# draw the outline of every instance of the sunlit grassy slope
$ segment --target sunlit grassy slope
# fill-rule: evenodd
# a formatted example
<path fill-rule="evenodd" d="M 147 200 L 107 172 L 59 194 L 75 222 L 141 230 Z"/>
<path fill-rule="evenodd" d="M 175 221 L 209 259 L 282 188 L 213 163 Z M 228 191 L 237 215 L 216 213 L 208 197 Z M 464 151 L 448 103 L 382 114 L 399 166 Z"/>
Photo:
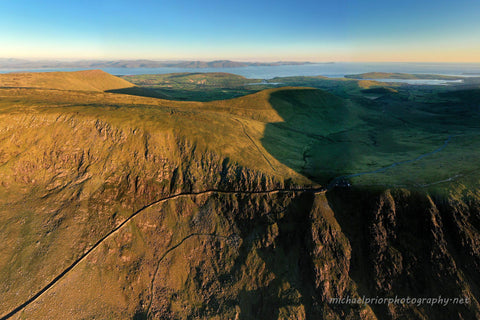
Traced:
<path fill-rule="evenodd" d="M 475 90 L 459 90 L 430 87 L 408 87 L 384 88 L 381 83 L 339 79 L 328 80 L 323 77 L 288 77 L 271 80 L 298 85 L 313 85 L 331 90 L 334 94 L 312 88 L 299 88 L 283 87 L 265 90 L 233 99 L 207 102 L 184 102 L 110 93 L 86 93 L 70 91 L 57 92 L 43 89 L 2 89 L 4 113 L 14 112 L 29 112 L 69 114 L 100 119 L 120 127 L 144 127 L 150 130 L 170 130 L 183 139 L 194 140 L 201 148 L 211 150 L 247 167 L 284 178 L 304 176 L 316 183 L 326 186 L 337 178 L 344 178 L 360 185 L 399 186 L 426 186 L 443 182 L 455 181 L 476 169 L 475 159 L 478 113 L 474 107 Z M 96 70 L 83 72 L 3 75 L 2 81 L 11 85 L 53 87 L 50 82 L 58 82 L 57 88 L 88 90 L 93 87 L 105 90 L 130 85 L 124 80 Z M 170 85 L 174 91 L 186 89 L 200 90 L 199 84 L 215 94 L 223 88 L 237 87 L 246 81 L 259 82 L 234 75 L 193 73 L 189 74 L 153 75 L 124 77 L 142 85 Z"/>
<path fill-rule="evenodd" d="M 120 130 L 132 130 L 139 129 L 151 132 L 171 132 L 176 138 L 190 141 L 201 150 L 209 150 L 247 167 L 280 177 L 296 177 L 305 183 L 306 180 L 266 152 L 261 143 L 262 134 L 267 123 L 271 121 L 282 121 L 267 100 L 272 91 L 262 92 L 233 101 L 224 107 L 217 103 L 181 102 L 110 93 L 62 90 L 15 88 L 1 88 L 0 93 L 0 116 L 5 124 L 11 121 L 13 115 L 27 119 L 36 115 L 41 118 L 52 119 L 56 117 L 80 119 L 87 121 L 101 121 Z M 24 138 L 34 142 L 35 134 L 26 130 L 23 133 Z M 9 126 L 4 126 L 5 136 L 11 133 Z M 43 83 L 40 73 L 37 77 L 37 82 Z M 15 79 L 24 75 L 9 75 Z M 68 138 L 69 133 L 65 131 L 65 137 Z M 48 73 L 47 80 L 52 77 Z M 125 159 L 130 155 L 124 154 Z M 19 151 L 12 151 L 12 155 Z M 235 110 L 230 110 L 231 105 Z"/>
<path fill-rule="evenodd" d="M 67 72 L 28 73 L 6 74 L 0 74 L 0 87 L 13 87 L 36 88 L 50 89 L 67 90 L 94 91 L 102 91 L 133 87 L 134 85 L 123 79 L 111 75 L 100 70 L 85 70 L 87 71 Z"/>
<path fill-rule="evenodd" d="M 185 193 L 216 189 L 223 190 L 255 191 L 308 186 L 314 183 L 270 155 L 260 141 L 267 123 L 282 120 L 265 99 L 269 92 L 244 98 L 237 113 L 216 105 L 193 102 L 178 102 L 102 92 L 20 88 L 0 88 L 0 292 L 0 315 L 4 314 L 27 299 L 63 270 L 95 242 L 136 210 L 160 198 L 181 192 Z M 262 102 L 262 110 L 257 109 L 257 102 Z M 131 274 L 124 270 L 117 274 Z M 260 111 L 261 119 L 255 117 Z M 186 212 L 180 207 L 177 212 Z M 8 75 L 15 78 L 22 75 Z"/>

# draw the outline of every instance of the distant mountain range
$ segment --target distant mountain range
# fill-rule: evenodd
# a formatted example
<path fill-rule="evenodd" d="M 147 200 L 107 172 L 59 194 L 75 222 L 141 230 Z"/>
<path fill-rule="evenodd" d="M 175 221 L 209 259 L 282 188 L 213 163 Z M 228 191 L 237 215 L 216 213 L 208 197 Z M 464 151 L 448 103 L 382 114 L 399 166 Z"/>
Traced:
<path fill-rule="evenodd" d="M 13 69 L 30 68 L 157 68 L 166 67 L 189 68 L 228 68 L 254 66 L 269 66 L 292 65 L 297 65 L 314 64 L 311 62 L 298 62 L 290 61 L 268 62 L 240 62 L 227 60 L 205 61 L 166 61 L 144 60 L 113 60 L 109 61 L 101 60 L 60 61 L 52 60 L 35 60 L 13 59 L 0 59 L 0 68 L 9 68 Z"/>

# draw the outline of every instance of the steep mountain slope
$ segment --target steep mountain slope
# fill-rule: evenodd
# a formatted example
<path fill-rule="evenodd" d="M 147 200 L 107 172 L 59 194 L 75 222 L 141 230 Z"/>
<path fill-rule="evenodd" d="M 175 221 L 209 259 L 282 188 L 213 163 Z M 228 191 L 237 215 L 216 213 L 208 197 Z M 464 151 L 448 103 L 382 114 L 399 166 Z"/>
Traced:
<path fill-rule="evenodd" d="M 394 188 L 333 188 L 319 167 L 342 165 L 318 163 L 321 155 L 303 158 L 320 141 L 344 143 L 346 138 L 360 139 L 375 121 L 394 127 L 400 120 L 386 121 L 373 106 L 363 106 L 320 90 L 304 88 L 271 89 L 240 98 L 207 103 L 170 101 L 100 92 L 15 88 L 0 88 L 0 284 L 0 319 L 453 319 L 472 319 L 480 317 L 478 272 L 480 265 L 479 239 L 480 194 L 463 180 L 455 180 L 443 194 Z M 329 298 L 348 297 L 355 298 L 363 296 L 459 297 L 471 299 L 469 305 L 418 305 L 334 304 Z"/>

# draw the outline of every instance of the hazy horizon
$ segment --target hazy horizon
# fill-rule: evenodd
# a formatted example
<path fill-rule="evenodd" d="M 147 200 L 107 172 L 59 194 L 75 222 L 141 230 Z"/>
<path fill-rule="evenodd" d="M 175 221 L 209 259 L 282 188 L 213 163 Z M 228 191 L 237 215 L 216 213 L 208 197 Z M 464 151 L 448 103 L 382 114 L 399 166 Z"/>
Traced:
<path fill-rule="evenodd" d="M 238 3 L 231 3 L 215 0 L 202 2 L 190 0 L 172 2 L 158 1 L 140 1 L 133 4 L 127 0 L 115 1 L 109 0 L 97 1 L 65 2 L 57 0 L 42 2 L 27 0 L 0 3 L 0 28 L 4 31 L 0 40 L 0 58 L 9 58 L 47 60 L 70 59 L 75 60 L 200 60 L 204 61 L 221 60 L 266 62 L 279 61 L 344 62 L 407 62 L 480 63 L 480 42 L 471 40 L 480 38 L 480 3 L 469 0 L 461 0 L 454 2 L 443 0 L 430 3 L 407 0 L 400 2 L 374 0 L 368 1 L 309 1 L 296 2 L 288 0 L 274 1 L 258 1 L 248 0 Z"/>
<path fill-rule="evenodd" d="M 226 61 L 252 63 L 258 62 L 259 63 L 273 63 L 280 62 L 284 63 L 288 62 L 297 63 L 323 64 L 330 63 L 347 63 L 358 64 L 367 63 L 390 64 L 479 64 L 480 61 L 464 61 L 466 62 L 458 61 L 395 61 L 361 60 L 356 61 L 342 60 L 326 60 L 318 61 L 294 59 L 289 60 L 285 59 L 280 60 L 262 59 L 234 59 L 230 58 L 206 59 L 197 58 L 193 57 L 188 59 L 173 58 L 169 59 L 163 58 L 146 58 L 142 57 L 120 58 L 76 58 L 54 57 L 37 58 L 33 57 L 31 58 L 27 57 L 23 58 L 8 56 L 0 56 L 0 60 L 13 60 L 33 62 L 77 62 L 86 61 L 84 62 L 93 61 L 103 62 L 118 61 L 141 61 L 164 62 L 192 62 L 199 61 L 203 62 Z"/>

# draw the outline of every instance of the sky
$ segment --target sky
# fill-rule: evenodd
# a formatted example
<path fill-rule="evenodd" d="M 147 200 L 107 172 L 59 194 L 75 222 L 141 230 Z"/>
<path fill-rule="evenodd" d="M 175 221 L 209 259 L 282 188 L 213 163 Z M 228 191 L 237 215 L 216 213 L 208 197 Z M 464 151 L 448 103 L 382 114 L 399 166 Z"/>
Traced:
<path fill-rule="evenodd" d="M 74 1 L 58 0 L 0 0 L 0 58 L 53 59 L 143 59 L 166 60 L 208 60 L 225 59 L 243 61 L 351 61 L 480 62 L 480 0 L 328 0 L 241 0 L 237 1 L 223 0 L 136 0 L 78 0 Z"/>

